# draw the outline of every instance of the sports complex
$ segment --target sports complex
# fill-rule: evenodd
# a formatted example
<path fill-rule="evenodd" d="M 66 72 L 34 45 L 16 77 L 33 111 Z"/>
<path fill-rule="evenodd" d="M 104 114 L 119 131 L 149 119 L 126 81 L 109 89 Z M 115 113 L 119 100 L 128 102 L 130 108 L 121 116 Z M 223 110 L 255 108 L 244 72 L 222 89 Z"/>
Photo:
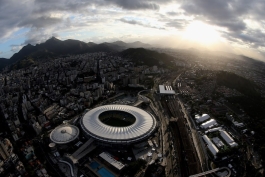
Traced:
<path fill-rule="evenodd" d="M 126 105 L 113 104 L 111 105 L 106 105 L 97 107 L 90 110 L 80 117 L 79 121 L 76 121 L 75 125 L 70 124 L 67 122 L 55 128 L 50 134 L 51 144 L 50 142 L 49 146 L 53 155 L 60 160 L 59 162 L 64 165 L 68 165 L 72 176 L 76 175 L 78 171 L 75 164 L 82 163 L 90 158 L 87 168 L 96 175 L 103 176 L 114 177 L 114 174 L 119 174 L 125 166 L 126 162 L 131 162 L 132 159 L 138 159 L 138 156 L 147 156 L 147 151 L 150 152 L 152 147 L 148 147 L 148 139 L 154 134 L 157 129 L 157 123 L 155 118 L 152 114 L 137 107 Z M 60 153 L 66 153 L 61 159 L 59 151 Z M 137 148 L 137 153 L 132 149 Z M 128 159 L 127 160 L 121 160 L 121 158 Z"/>

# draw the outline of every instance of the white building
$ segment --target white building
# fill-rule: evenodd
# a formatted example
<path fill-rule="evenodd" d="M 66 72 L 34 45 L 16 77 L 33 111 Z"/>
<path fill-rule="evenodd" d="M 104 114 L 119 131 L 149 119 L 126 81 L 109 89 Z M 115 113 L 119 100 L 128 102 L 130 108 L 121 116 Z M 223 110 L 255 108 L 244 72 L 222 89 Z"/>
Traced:
<path fill-rule="evenodd" d="M 230 147 L 234 147 L 238 146 L 238 145 L 229 134 L 225 131 L 221 130 L 220 133 L 221 137 L 225 140 L 227 144 L 229 144 Z"/>
<path fill-rule="evenodd" d="M 224 146 L 224 144 L 218 137 L 214 137 L 213 139 L 212 137 L 212 140 L 217 147 L 220 148 Z"/>
<path fill-rule="evenodd" d="M 160 94 L 173 95 L 175 94 L 175 92 L 172 88 L 172 86 L 159 85 L 159 92 Z"/>
<path fill-rule="evenodd" d="M 203 122 L 209 119 L 211 117 L 207 114 L 203 114 L 202 116 L 198 115 L 195 115 L 195 119 L 197 123 Z"/>
<path fill-rule="evenodd" d="M 216 156 L 216 154 L 220 151 L 218 149 L 212 142 L 208 137 L 207 135 L 203 135 L 202 137 L 206 143 L 208 148 L 213 155 Z"/>
<path fill-rule="evenodd" d="M 204 129 L 212 128 L 213 126 L 217 125 L 217 123 L 215 119 L 210 119 L 210 120 L 202 124 L 201 125 L 200 127 Z"/>
<path fill-rule="evenodd" d="M 210 129 L 204 132 L 206 133 L 206 134 L 210 132 L 214 132 L 218 131 L 222 129 L 222 127 L 218 127 Z"/>

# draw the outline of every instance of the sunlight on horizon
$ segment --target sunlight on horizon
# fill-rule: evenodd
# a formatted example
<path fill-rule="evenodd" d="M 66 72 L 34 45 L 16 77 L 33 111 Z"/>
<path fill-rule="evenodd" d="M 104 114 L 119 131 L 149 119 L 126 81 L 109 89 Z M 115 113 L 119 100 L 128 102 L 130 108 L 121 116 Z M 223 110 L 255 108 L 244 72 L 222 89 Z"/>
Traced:
<path fill-rule="evenodd" d="M 194 21 L 196 22 L 193 22 L 187 26 L 183 34 L 183 38 L 188 40 L 191 41 L 201 43 L 201 44 L 206 46 L 211 45 L 215 43 L 220 42 L 220 35 L 217 30 L 214 29 L 214 27 L 199 21 Z"/>

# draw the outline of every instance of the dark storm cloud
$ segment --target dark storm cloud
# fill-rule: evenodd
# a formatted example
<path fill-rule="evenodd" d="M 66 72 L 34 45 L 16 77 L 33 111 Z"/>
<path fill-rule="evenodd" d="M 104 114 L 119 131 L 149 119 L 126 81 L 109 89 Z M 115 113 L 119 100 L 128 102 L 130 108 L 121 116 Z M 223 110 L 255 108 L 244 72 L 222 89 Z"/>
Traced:
<path fill-rule="evenodd" d="M 158 4 L 151 1 L 143 0 L 110 0 L 112 1 L 107 1 L 105 2 L 110 2 L 115 4 L 125 9 L 135 10 L 144 9 L 158 10 L 159 9 L 159 5 Z M 164 1 L 159 1 L 162 2 Z"/>
<path fill-rule="evenodd" d="M 34 13 L 40 13 L 45 14 L 51 12 L 63 12 L 61 11 L 68 12 L 81 12 L 85 11 L 86 8 L 94 4 L 95 1 L 94 0 L 86 1 L 79 1 L 61 0 L 44 0 L 46 1 L 40 0 L 35 0 L 34 7 Z"/>
<path fill-rule="evenodd" d="M 20 21 L 28 17 L 28 9 L 26 8 L 21 8 L 21 2 L 17 2 L 10 0 L 11 1 L 5 0 L 0 0 L 0 39 L 6 37 L 12 33 L 15 29 L 19 27 L 18 24 Z"/>
<path fill-rule="evenodd" d="M 98 6 L 107 6 L 109 7 L 111 5 L 120 7 L 124 9 L 131 10 L 146 10 L 144 9 L 151 10 L 157 10 L 160 8 L 160 4 L 164 4 L 169 2 L 172 0 L 88 0 L 90 1 L 84 0 L 75 1 L 67 0 L 56 0 L 58 1 L 50 0 L 45 0 L 47 1 L 40 0 L 36 0 L 34 4 L 38 7 L 35 10 L 35 12 L 41 12 L 39 13 L 50 11 L 69 11 L 79 12 L 86 9 L 86 7 L 93 5 Z"/>
<path fill-rule="evenodd" d="M 260 30 L 250 30 L 246 33 L 234 33 L 224 34 L 227 39 L 234 42 L 235 40 L 237 43 L 246 44 L 256 48 L 261 47 L 265 47 L 265 37 L 264 33 Z"/>
<path fill-rule="evenodd" d="M 214 25 L 225 27 L 231 31 L 241 31 L 246 29 L 246 25 L 242 19 L 251 18 L 258 21 L 265 17 L 265 0 L 257 0 L 253 1 L 245 0 L 190 0 L 182 4 L 182 7 L 185 11 L 187 15 L 193 15 L 197 18 L 200 18 Z"/>
<path fill-rule="evenodd" d="M 40 28 L 46 27 L 58 24 L 59 23 L 63 22 L 63 19 L 62 18 L 58 18 L 50 17 L 40 16 L 42 17 L 34 18 L 30 18 L 26 19 L 20 23 L 18 24 L 21 26 L 26 26 Z"/>
<path fill-rule="evenodd" d="M 198 16 L 206 21 L 209 21 L 209 23 L 219 26 L 225 27 L 230 30 L 233 31 L 239 31 L 243 30 L 247 27 L 239 16 L 243 15 L 244 9 L 242 9 L 240 5 L 239 7 L 230 0 L 192 0 L 194 1 L 189 1 L 189 3 L 184 3 L 182 7 L 186 12 L 189 15 L 194 15 L 195 17 Z"/>
<path fill-rule="evenodd" d="M 120 19 L 119 20 L 119 21 L 129 24 L 142 26 L 145 27 L 157 29 L 165 29 L 165 28 L 153 26 L 147 23 L 143 23 L 143 22 L 137 20 L 129 19 L 122 18 Z"/>

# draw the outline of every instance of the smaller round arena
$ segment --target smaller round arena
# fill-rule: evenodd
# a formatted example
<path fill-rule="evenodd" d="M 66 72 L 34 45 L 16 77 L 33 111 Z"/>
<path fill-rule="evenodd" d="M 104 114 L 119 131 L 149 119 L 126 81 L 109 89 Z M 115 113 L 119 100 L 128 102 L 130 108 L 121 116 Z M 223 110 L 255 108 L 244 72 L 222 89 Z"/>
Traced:
<path fill-rule="evenodd" d="M 77 139 L 79 135 L 79 130 L 76 126 L 67 124 L 64 124 L 64 125 L 56 127 L 51 133 L 50 136 L 51 141 L 57 144 L 66 144 L 71 142 Z"/>

